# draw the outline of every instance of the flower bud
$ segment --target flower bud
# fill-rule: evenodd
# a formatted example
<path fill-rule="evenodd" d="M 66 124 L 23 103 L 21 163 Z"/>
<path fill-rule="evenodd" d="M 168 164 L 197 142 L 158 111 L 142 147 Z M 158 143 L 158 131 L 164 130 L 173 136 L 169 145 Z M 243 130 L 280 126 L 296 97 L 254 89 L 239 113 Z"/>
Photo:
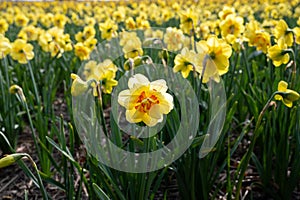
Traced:
<path fill-rule="evenodd" d="M 24 157 L 24 154 L 19 153 L 15 153 L 15 154 L 6 155 L 6 156 L 0 159 L 0 168 L 3 168 L 9 166 L 13 164 L 17 161 L 23 157 Z"/>
<path fill-rule="evenodd" d="M 9 88 L 9 92 L 12 94 L 18 94 L 20 97 L 22 101 L 26 102 L 26 99 L 24 95 L 23 91 L 21 87 L 17 85 L 13 85 Z"/>

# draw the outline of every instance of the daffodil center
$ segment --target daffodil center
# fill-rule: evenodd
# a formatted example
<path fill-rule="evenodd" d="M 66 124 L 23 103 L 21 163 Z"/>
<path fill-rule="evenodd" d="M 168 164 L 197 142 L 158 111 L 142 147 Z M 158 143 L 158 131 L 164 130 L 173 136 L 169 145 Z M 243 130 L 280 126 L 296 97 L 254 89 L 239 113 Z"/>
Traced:
<path fill-rule="evenodd" d="M 208 55 L 212 58 L 210 59 L 215 59 L 216 55 L 215 52 L 212 52 Z"/>
<path fill-rule="evenodd" d="M 136 104 L 135 109 L 139 110 L 141 112 L 147 113 L 151 108 L 153 105 L 158 104 L 159 104 L 159 102 L 158 98 L 154 95 L 153 94 L 149 96 L 147 96 L 145 91 L 143 91 L 138 98 Z"/>
<path fill-rule="evenodd" d="M 229 33 L 232 34 L 234 34 L 235 28 L 235 26 L 234 25 L 230 25 L 229 29 Z"/>

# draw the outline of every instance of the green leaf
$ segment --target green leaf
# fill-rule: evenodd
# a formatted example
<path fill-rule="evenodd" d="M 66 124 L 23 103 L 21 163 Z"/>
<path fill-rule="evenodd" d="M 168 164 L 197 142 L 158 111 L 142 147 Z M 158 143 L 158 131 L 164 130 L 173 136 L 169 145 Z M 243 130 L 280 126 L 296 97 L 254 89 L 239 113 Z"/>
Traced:
<path fill-rule="evenodd" d="M 99 198 L 99 199 L 104 200 L 110 200 L 110 199 L 99 186 L 95 183 L 93 183 L 93 188 Z"/>

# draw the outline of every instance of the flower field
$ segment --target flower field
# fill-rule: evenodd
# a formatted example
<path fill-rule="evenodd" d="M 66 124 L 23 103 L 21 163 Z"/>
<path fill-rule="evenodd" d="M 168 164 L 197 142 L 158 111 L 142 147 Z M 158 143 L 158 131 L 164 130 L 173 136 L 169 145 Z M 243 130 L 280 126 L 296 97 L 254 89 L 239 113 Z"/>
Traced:
<path fill-rule="evenodd" d="M 99 199 L 104 200 L 185 199 L 189 200 L 210 199 L 300 199 L 300 58 L 300 0 L 284 1 L 279 0 L 193 1 L 174 0 L 130 1 L 77 1 L 14 2 L 4 1 L 0 5 L 0 199 Z"/>

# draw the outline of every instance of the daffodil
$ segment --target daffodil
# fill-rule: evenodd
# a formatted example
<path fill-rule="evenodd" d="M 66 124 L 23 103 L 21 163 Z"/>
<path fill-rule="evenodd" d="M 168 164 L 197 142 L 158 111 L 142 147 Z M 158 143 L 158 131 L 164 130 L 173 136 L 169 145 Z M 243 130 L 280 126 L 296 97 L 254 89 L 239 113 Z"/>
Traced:
<path fill-rule="evenodd" d="M 52 41 L 53 40 L 51 34 L 47 32 L 43 32 L 43 34 L 42 32 L 38 39 L 38 42 L 41 47 L 43 51 L 48 52 L 50 51 L 50 44 Z"/>
<path fill-rule="evenodd" d="M 203 65 L 202 64 L 202 60 L 200 56 L 196 54 L 193 50 L 189 50 L 187 47 L 183 48 L 180 54 L 176 55 L 174 62 L 175 66 L 174 65 L 173 71 L 176 72 L 181 71 L 182 76 L 185 78 L 187 78 L 190 72 L 191 71 L 195 69 L 196 71 L 197 66 Z"/>
<path fill-rule="evenodd" d="M 267 53 L 268 48 L 271 46 L 270 34 L 262 29 L 260 27 L 258 22 L 253 20 L 246 25 L 246 31 L 244 32 L 244 36 L 245 36 L 249 46 L 254 46 L 259 50 L 264 51 L 262 52 Z"/>
<path fill-rule="evenodd" d="M 24 64 L 25 64 L 30 60 L 34 58 L 33 46 L 25 41 L 20 39 L 16 39 L 12 44 L 11 54 L 10 52 L 10 54 L 13 59 L 18 61 L 19 63 Z"/>
<path fill-rule="evenodd" d="M 276 94 L 274 98 L 277 100 L 281 100 L 287 107 L 292 107 L 294 101 L 297 101 L 300 97 L 299 93 L 293 90 L 287 89 L 288 85 L 289 84 L 284 81 L 280 81 L 278 85 L 278 92 L 281 94 Z"/>
<path fill-rule="evenodd" d="M 54 15 L 52 13 L 49 13 L 41 15 L 40 20 L 41 24 L 45 27 L 47 28 L 51 26 L 53 21 Z"/>
<path fill-rule="evenodd" d="M 27 25 L 29 21 L 29 19 L 23 14 L 21 13 L 16 15 L 14 20 L 16 25 L 20 27 L 23 27 Z"/>
<path fill-rule="evenodd" d="M 83 33 L 86 39 L 93 38 L 95 37 L 96 31 L 94 27 L 95 26 L 90 26 L 92 25 L 84 27 Z"/>
<path fill-rule="evenodd" d="M 101 34 L 101 38 L 104 39 L 110 40 L 112 37 L 116 37 L 117 36 L 117 32 L 116 32 L 118 28 L 118 27 L 113 20 L 109 19 L 107 20 L 103 23 L 101 23 L 100 22 L 99 27 Z"/>
<path fill-rule="evenodd" d="M 95 48 L 97 43 L 97 39 L 95 38 L 91 38 L 93 37 L 89 38 L 88 39 L 84 41 L 84 46 L 88 47 L 90 50 L 91 51 L 95 49 L 93 48 Z"/>
<path fill-rule="evenodd" d="M 128 84 L 129 89 L 121 91 L 118 96 L 118 103 L 126 109 L 126 120 L 131 123 L 144 122 L 147 126 L 152 127 L 159 123 L 163 121 L 163 115 L 169 113 L 173 108 L 173 97 L 167 93 L 167 88 L 166 81 L 162 79 L 151 82 L 148 79 L 148 78 L 141 74 L 137 74 L 129 79 Z"/>
<path fill-rule="evenodd" d="M 83 94 L 88 90 L 89 86 L 87 82 L 82 80 L 78 75 L 72 73 L 71 76 L 71 77 L 73 80 L 71 88 L 71 95 L 74 96 L 78 96 Z"/>
<path fill-rule="evenodd" d="M 52 20 L 53 20 L 53 24 L 57 27 L 61 29 L 63 29 L 68 20 L 68 17 L 67 19 L 66 15 L 58 13 L 56 14 L 55 14 Z"/>
<path fill-rule="evenodd" d="M 101 90 L 102 88 L 103 93 L 110 94 L 112 91 L 113 87 L 117 86 L 119 81 L 115 80 L 115 72 L 111 70 L 106 70 L 102 75 L 101 73 L 100 79 L 102 84 L 100 85 L 102 85 Z"/>
<path fill-rule="evenodd" d="M 80 43 L 75 44 L 74 48 L 75 52 L 75 55 L 81 59 L 79 60 L 85 60 L 89 59 L 90 55 L 90 49 L 83 44 L 84 43 L 78 42 Z"/>
<path fill-rule="evenodd" d="M 168 27 L 164 36 L 164 42 L 167 46 L 167 49 L 171 51 L 175 51 L 179 50 L 183 47 L 184 35 L 182 31 L 176 28 Z"/>
<path fill-rule="evenodd" d="M 281 65 L 282 64 L 287 64 L 289 62 L 290 58 L 290 57 L 287 51 L 286 53 L 287 46 L 283 40 L 279 40 L 277 44 L 273 46 L 268 49 L 268 55 L 269 57 L 272 61 L 275 67 L 277 67 Z"/>
<path fill-rule="evenodd" d="M 278 41 L 281 40 L 289 47 L 290 46 L 292 46 L 293 42 L 293 31 L 290 29 L 289 28 L 285 21 L 281 19 L 277 24 L 274 29 L 273 33 L 275 37 Z"/>
<path fill-rule="evenodd" d="M 9 39 L 4 36 L 5 35 L 0 34 L 0 59 L 1 59 L 10 53 L 12 47 L 10 42 Z"/>
<path fill-rule="evenodd" d="M 118 84 L 118 83 L 115 79 L 116 73 L 118 69 L 111 60 L 107 59 L 100 63 L 95 62 L 97 61 L 92 60 L 86 63 L 84 67 L 84 71 L 83 73 L 86 81 L 93 80 L 102 82 L 102 88 L 101 88 L 104 93 L 108 93 L 108 94 L 112 92 L 112 88 Z M 94 89 L 94 94 L 96 97 L 97 95 L 97 91 Z M 93 83 L 91 85 L 95 89 L 95 84 Z"/>
<path fill-rule="evenodd" d="M 125 26 L 127 30 L 131 30 L 136 29 L 136 24 L 135 20 L 131 17 L 127 17 L 129 18 L 126 18 L 125 22 Z"/>
<path fill-rule="evenodd" d="M 197 25 L 198 21 L 198 19 L 196 14 L 192 9 L 188 9 L 186 10 L 181 12 L 180 15 L 180 29 L 186 34 L 190 34 L 192 29 Z"/>
<path fill-rule="evenodd" d="M 219 12 L 218 15 L 221 20 L 227 19 L 226 18 L 227 16 L 233 14 L 235 14 L 235 8 L 233 7 L 228 6 L 224 6 L 222 11 Z"/>
<path fill-rule="evenodd" d="M 124 64 L 124 68 L 125 70 L 129 70 L 142 64 L 142 57 L 138 56 L 134 57 L 136 58 L 130 58 L 126 60 Z"/>
<path fill-rule="evenodd" d="M 84 33 L 80 31 L 76 33 L 75 36 L 75 40 L 78 42 L 84 42 L 85 38 L 86 39 L 84 34 L 82 34 Z"/>
<path fill-rule="evenodd" d="M 31 25 L 29 26 L 27 26 L 22 29 L 19 33 L 19 34 L 23 32 L 26 34 L 28 42 L 29 41 L 33 41 L 37 40 L 38 36 L 38 32 L 39 33 L 35 26 Z"/>
<path fill-rule="evenodd" d="M 238 37 L 239 37 L 244 30 L 244 24 L 243 26 L 244 21 L 242 17 L 231 14 L 232 15 L 228 15 L 224 20 L 220 22 L 220 27 L 222 36 L 225 38 L 229 35 L 232 35 L 237 38 Z"/>
<path fill-rule="evenodd" d="M 138 29 L 146 29 L 150 28 L 150 24 L 149 21 L 140 17 L 137 17 L 136 20 L 136 25 Z"/>
<path fill-rule="evenodd" d="M 0 18 L 0 34 L 4 34 L 8 29 L 9 25 L 6 20 L 2 18 L 1 20 Z"/>
<path fill-rule="evenodd" d="M 293 30 L 293 31 L 295 35 L 295 42 L 298 44 L 300 44 L 300 28 L 299 27 L 295 27 Z"/>
<path fill-rule="evenodd" d="M 134 37 L 134 38 L 129 39 L 125 44 L 122 49 L 125 55 L 123 56 L 126 58 L 136 58 L 134 57 L 143 55 L 142 43 L 138 37 Z"/>
<path fill-rule="evenodd" d="M 228 44 L 222 39 L 217 38 L 215 35 L 211 35 L 206 41 L 202 40 L 197 43 L 197 49 L 201 50 L 202 51 L 209 56 L 209 59 L 206 59 L 206 63 L 205 67 L 206 67 L 205 71 L 208 70 L 207 72 L 211 71 L 214 68 L 216 68 L 218 72 L 218 75 L 222 75 L 228 72 L 229 66 L 229 59 L 232 53 L 232 49 L 230 45 Z M 207 82 L 205 80 L 204 78 L 203 82 Z"/>

